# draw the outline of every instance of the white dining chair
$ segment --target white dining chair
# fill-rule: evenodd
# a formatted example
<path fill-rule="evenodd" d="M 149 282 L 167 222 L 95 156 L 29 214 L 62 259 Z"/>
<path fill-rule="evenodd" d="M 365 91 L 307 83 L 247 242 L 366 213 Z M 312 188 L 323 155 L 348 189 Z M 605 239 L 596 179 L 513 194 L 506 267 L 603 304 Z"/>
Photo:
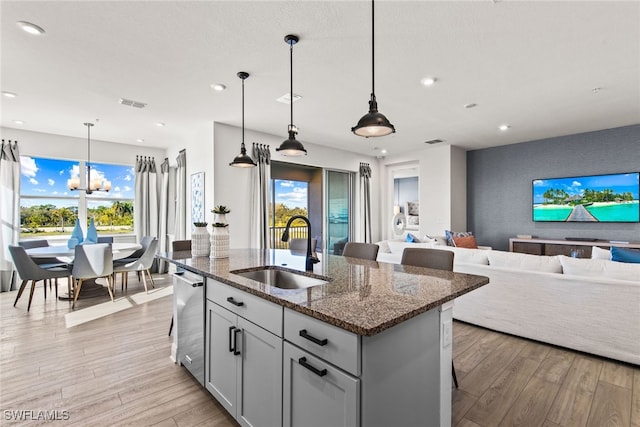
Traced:
<path fill-rule="evenodd" d="M 130 272 L 139 272 L 142 274 L 142 278 L 145 290 L 148 293 L 147 283 L 145 273 L 151 281 L 151 285 L 155 288 L 155 285 L 150 270 L 153 264 L 157 250 L 158 240 L 154 238 L 149 244 L 141 257 L 126 264 L 116 265 L 114 268 L 114 275 L 122 272 L 121 285 L 121 289 L 123 290 L 127 288 L 128 274 Z"/>
<path fill-rule="evenodd" d="M 112 249 L 110 244 L 90 244 L 86 245 L 79 245 L 75 247 L 75 252 L 72 273 L 75 289 L 72 308 L 74 308 L 82 286 L 83 281 L 90 279 L 105 278 L 107 281 L 107 288 L 112 301 L 114 300 L 112 289 L 113 259 Z"/>

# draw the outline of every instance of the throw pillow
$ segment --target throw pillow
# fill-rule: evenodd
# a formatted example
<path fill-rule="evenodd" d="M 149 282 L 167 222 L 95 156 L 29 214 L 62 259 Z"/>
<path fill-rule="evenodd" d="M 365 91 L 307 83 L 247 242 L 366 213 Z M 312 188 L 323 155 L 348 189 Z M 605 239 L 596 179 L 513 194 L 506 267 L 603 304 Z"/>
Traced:
<path fill-rule="evenodd" d="M 544 256 L 494 250 L 490 250 L 488 253 L 489 265 L 497 267 L 516 269 L 527 271 L 531 271 L 555 273 L 562 273 L 562 266 L 558 256 Z"/>
<path fill-rule="evenodd" d="M 601 247 L 594 246 L 592 247 L 591 258 L 594 259 L 600 259 L 611 260 L 611 254 L 610 250 L 599 248 Z"/>
<path fill-rule="evenodd" d="M 606 260 L 595 259 L 573 258 L 561 255 L 559 256 L 563 271 L 563 274 L 591 277 L 603 277 L 612 279 L 632 281 L 640 284 L 640 265 L 633 263 L 624 263 Z"/>
<path fill-rule="evenodd" d="M 469 231 L 465 232 L 456 232 L 448 230 L 445 230 L 445 236 L 447 240 L 447 245 L 451 246 L 455 246 L 454 242 L 453 241 L 453 237 L 468 237 L 473 235 L 473 233 Z"/>
<path fill-rule="evenodd" d="M 456 247 L 473 249 L 477 249 L 478 247 L 474 236 L 470 236 L 466 237 L 453 237 L 454 246 Z"/>
<path fill-rule="evenodd" d="M 640 250 L 611 246 L 611 260 L 614 261 L 628 263 L 640 263 Z"/>
<path fill-rule="evenodd" d="M 419 243 L 420 241 L 420 240 L 416 238 L 413 234 L 409 233 L 406 236 L 405 241 L 411 243 Z"/>

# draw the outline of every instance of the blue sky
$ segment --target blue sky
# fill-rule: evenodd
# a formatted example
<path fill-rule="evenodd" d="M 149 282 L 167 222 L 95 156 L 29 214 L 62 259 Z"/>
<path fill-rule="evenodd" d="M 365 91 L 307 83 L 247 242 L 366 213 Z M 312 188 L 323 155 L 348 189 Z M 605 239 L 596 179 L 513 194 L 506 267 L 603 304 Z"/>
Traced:
<path fill-rule="evenodd" d="M 275 203 L 281 203 L 290 208 L 308 208 L 308 183 L 304 182 L 287 180 L 281 180 L 275 179 Z"/>
<path fill-rule="evenodd" d="M 542 203 L 545 199 L 541 196 L 548 188 L 559 189 L 564 189 L 569 195 L 577 195 L 582 194 L 583 190 L 588 188 L 594 190 L 612 189 L 616 193 L 620 193 L 631 192 L 636 200 L 639 198 L 639 173 L 629 173 L 627 174 L 599 175 L 595 176 L 575 177 L 547 179 L 533 181 L 534 189 L 534 203 Z"/>
<path fill-rule="evenodd" d="M 38 196 L 77 197 L 79 192 L 69 190 L 67 186 L 67 180 L 78 175 L 79 170 L 77 161 L 57 160 L 26 156 L 21 156 L 21 195 Z M 134 173 L 133 166 L 128 166 L 96 163 L 92 163 L 92 176 L 100 177 L 111 181 L 112 185 L 111 191 L 94 193 L 95 197 L 114 199 L 134 199 Z M 49 200 L 30 200 L 29 205 L 50 203 L 58 205 L 61 201 Z M 64 205 L 70 204 L 65 201 Z"/>

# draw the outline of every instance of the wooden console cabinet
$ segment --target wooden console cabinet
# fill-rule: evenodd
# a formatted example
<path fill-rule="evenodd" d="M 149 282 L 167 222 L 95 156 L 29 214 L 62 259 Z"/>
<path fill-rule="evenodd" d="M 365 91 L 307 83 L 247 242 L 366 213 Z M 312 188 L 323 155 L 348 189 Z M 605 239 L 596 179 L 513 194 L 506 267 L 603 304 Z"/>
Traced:
<path fill-rule="evenodd" d="M 640 249 L 640 242 L 620 243 L 612 243 L 606 240 L 588 241 L 575 241 L 562 239 L 560 240 L 535 238 L 509 238 L 509 251 L 529 254 L 553 256 L 554 255 L 562 255 L 571 256 L 572 252 L 577 252 L 579 258 L 591 258 L 592 246 L 597 246 L 608 250 L 611 246 Z"/>

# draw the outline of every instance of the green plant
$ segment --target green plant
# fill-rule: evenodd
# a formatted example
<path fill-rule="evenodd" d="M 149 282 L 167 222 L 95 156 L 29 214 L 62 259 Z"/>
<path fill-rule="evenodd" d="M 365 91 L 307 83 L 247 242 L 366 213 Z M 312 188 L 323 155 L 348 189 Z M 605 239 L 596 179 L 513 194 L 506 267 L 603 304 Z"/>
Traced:
<path fill-rule="evenodd" d="M 195 222 L 193 223 L 195 227 L 205 227 L 209 224 L 206 222 Z"/>
<path fill-rule="evenodd" d="M 212 224 L 212 227 L 227 227 L 228 225 L 228 224 L 216 222 Z"/>
<path fill-rule="evenodd" d="M 230 213 L 230 208 L 229 210 L 226 206 L 220 205 L 217 206 L 216 205 L 212 211 L 212 212 L 216 214 L 225 214 Z"/>

